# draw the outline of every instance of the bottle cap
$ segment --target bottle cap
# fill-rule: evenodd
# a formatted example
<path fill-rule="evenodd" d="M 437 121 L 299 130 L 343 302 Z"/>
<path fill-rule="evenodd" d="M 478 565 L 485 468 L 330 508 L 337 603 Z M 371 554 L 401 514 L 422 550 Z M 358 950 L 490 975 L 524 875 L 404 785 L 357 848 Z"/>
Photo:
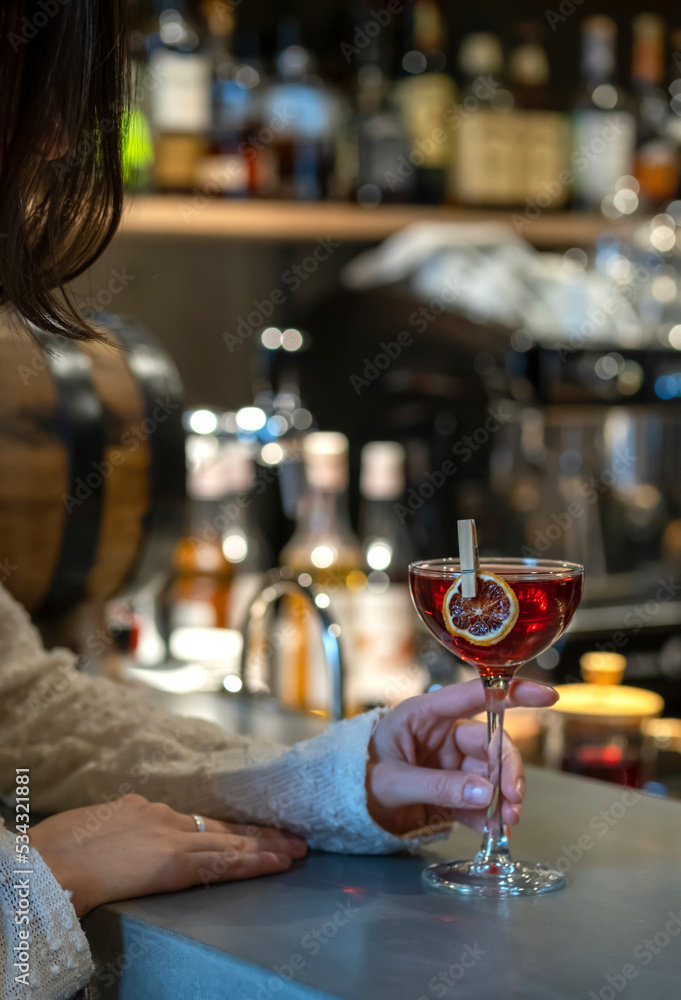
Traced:
<path fill-rule="evenodd" d="M 346 488 L 348 483 L 348 457 L 349 443 L 346 436 L 337 432 L 313 432 L 306 437 L 303 446 L 303 452 L 307 482 L 312 489 L 340 491 Z"/>
<path fill-rule="evenodd" d="M 405 483 L 405 449 L 397 442 L 385 441 L 387 442 L 371 442 L 362 448 L 361 459 L 360 492 L 366 499 L 391 500 L 399 498 L 403 494 Z"/>

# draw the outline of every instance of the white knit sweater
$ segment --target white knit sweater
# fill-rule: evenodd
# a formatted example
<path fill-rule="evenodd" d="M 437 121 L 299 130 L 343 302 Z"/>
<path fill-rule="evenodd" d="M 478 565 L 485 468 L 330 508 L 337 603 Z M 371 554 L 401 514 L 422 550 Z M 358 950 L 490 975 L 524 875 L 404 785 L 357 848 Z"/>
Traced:
<path fill-rule="evenodd" d="M 229 735 L 211 723 L 164 714 L 121 685 L 77 672 L 72 653 L 61 649 L 46 652 L 27 614 L 0 585 L 0 795 L 12 795 L 17 768 L 30 768 L 30 810 L 45 814 L 88 805 L 133 791 L 171 804 L 176 810 L 235 821 L 285 827 L 304 836 L 312 848 L 348 853 L 387 853 L 421 841 L 417 836 L 402 839 L 389 835 L 370 818 L 366 806 L 365 777 L 368 744 L 381 710 L 330 727 L 325 733 L 291 748 Z M 36 851 L 31 849 L 29 866 L 16 862 L 15 835 L 4 829 L 0 820 L 0 954 L 4 974 L 0 986 L 2 1000 L 64 1000 L 85 984 L 91 973 L 91 955 L 67 892 L 63 891 Z M 20 878 L 14 871 L 26 868 L 33 872 L 30 877 L 30 925 L 16 924 Z M 16 949 L 26 944 L 19 931 L 30 926 L 30 986 L 15 981 Z"/>

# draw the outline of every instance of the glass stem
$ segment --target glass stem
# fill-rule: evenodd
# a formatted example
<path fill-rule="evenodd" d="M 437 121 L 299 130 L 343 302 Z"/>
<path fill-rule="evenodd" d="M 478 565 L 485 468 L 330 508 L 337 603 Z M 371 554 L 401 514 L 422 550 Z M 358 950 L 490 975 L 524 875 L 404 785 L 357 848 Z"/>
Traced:
<path fill-rule="evenodd" d="M 503 729 L 506 699 L 509 687 L 509 678 L 491 676 L 483 679 L 487 713 L 489 747 L 488 752 L 489 779 L 494 785 L 493 797 L 488 810 L 482 845 L 476 857 L 476 862 L 487 866 L 503 864 L 511 860 L 502 812 L 503 797 L 501 787 L 503 751 Z"/>

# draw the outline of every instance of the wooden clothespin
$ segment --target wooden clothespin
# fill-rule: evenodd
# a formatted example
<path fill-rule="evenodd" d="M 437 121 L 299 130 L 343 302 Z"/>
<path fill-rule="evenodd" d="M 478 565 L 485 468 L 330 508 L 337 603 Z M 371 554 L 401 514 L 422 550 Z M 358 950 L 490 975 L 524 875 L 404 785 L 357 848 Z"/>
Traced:
<path fill-rule="evenodd" d="M 466 519 L 457 521 L 459 546 L 460 568 L 462 578 L 461 593 L 464 598 L 470 598 L 475 597 L 477 592 L 476 575 L 479 570 L 479 555 L 475 519 Z"/>

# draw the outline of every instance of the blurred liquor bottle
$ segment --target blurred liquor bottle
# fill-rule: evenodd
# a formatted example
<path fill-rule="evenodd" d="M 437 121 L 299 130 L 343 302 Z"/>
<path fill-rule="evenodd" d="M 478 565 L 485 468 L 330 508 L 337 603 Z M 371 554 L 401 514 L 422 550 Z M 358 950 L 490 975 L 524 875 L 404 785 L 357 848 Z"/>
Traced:
<path fill-rule="evenodd" d="M 244 124 L 246 119 L 249 90 L 238 81 L 239 66 L 234 56 L 233 45 L 235 22 L 233 9 L 219 0 L 204 0 L 202 7 L 207 27 L 207 40 L 206 49 L 211 65 L 211 94 L 212 118 L 210 132 L 210 148 L 197 166 L 197 185 L 204 193 L 214 196 L 245 197 L 249 190 L 249 175 L 248 166 L 241 143 Z"/>
<path fill-rule="evenodd" d="M 459 201 L 466 205 L 512 205 L 521 201 L 525 188 L 523 165 L 525 152 L 516 132 L 517 122 L 511 114 L 514 103 L 513 96 L 503 81 L 503 55 L 499 38 L 490 32 L 469 34 L 463 39 L 459 54 L 459 65 L 465 80 L 460 109 L 455 122 L 457 138 L 456 171 L 456 189 Z"/>
<path fill-rule="evenodd" d="M 395 86 L 393 96 L 401 111 L 410 139 L 411 147 L 408 159 L 400 163 L 394 183 L 413 178 L 415 200 L 421 203 L 440 204 L 453 198 L 453 168 L 455 147 L 454 132 L 450 123 L 455 111 L 456 88 L 451 76 L 446 73 L 445 36 L 442 14 L 435 0 L 415 0 L 412 12 L 411 34 L 411 49 L 404 54 L 402 65 L 405 75 Z"/>
<path fill-rule="evenodd" d="M 372 39 L 364 29 L 375 23 L 370 12 L 365 11 L 360 29 L 363 37 L 369 39 L 367 46 L 357 56 L 358 67 L 354 88 L 354 115 L 339 137 L 336 171 L 340 179 L 340 194 L 350 197 L 367 207 L 373 207 L 380 204 L 412 201 L 415 178 L 404 169 L 409 163 L 410 142 L 403 118 L 391 97 L 392 85 L 387 73 L 385 46 L 380 45 L 381 35 Z"/>
<path fill-rule="evenodd" d="M 677 146 L 669 132 L 670 106 L 663 88 L 665 73 L 665 50 L 664 27 L 661 18 L 651 14 L 641 14 L 633 20 L 633 35 L 632 87 L 635 101 L 637 135 L 634 174 L 640 185 L 639 198 L 642 207 L 651 208 L 676 196 L 679 182 L 679 156 Z"/>
<path fill-rule="evenodd" d="M 281 198 L 310 201 L 321 200 L 328 196 L 333 179 L 335 142 L 340 120 L 339 98 L 313 71 L 310 53 L 300 43 L 300 31 L 296 21 L 287 19 L 281 22 L 279 28 L 279 52 L 277 58 L 277 79 L 264 94 L 262 105 L 262 131 L 276 160 L 276 186 L 272 193 Z"/>
<path fill-rule="evenodd" d="M 303 445 L 307 488 L 300 500 L 296 527 L 292 537 L 281 553 L 280 563 L 317 587 L 316 602 L 322 608 L 330 607 L 329 613 L 339 626 L 348 669 L 346 700 L 351 706 L 353 658 L 352 639 L 352 592 L 365 584 L 361 546 L 350 525 L 347 496 L 348 482 L 348 440 L 344 435 L 333 432 L 315 432 L 307 436 Z M 321 632 L 318 622 L 301 597 L 286 597 L 281 625 L 281 653 L 279 667 L 281 701 L 285 708 L 325 713 L 329 703 L 329 690 Z"/>
<path fill-rule="evenodd" d="M 223 517 L 221 504 L 228 490 L 227 470 L 219 455 L 217 440 L 211 436 L 189 435 L 186 442 L 188 463 L 187 490 L 189 501 L 189 520 L 186 534 L 177 545 L 173 561 L 174 576 L 169 596 L 170 649 L 173 650 L 173 634 L 179 629 L 223 629 L 227 627 L 229 595 L 234 569 L 223 550 L 221 525 Z"/>
<path fill-rule="evenodd" d="M 615 60 L 616 24 L 611 18 L 600 16 L 586 18 L 582 24 L 582 90 L 575 103 L 573 115 L 573 150 L 569 167 L 573 177 L 574 204 L 577 209 L 599 210 L 604 198 L 614 195 L 620 178 L 632 175 L 636 129 L 633 116 L 627 109 L 628 103 L 624 94 L 615 81 Z"/>
<path fill-rule="evenodd" d="M 219 443 L 214 436 L 191 435 L 187 438 L 189 521 L 185 537 L 179 542 L 174 555 L 174 576 L 168 593 L 169 649 L 175 659 L 231 659 L 241 640 L 233 634 L 241 628 L 250 602 L 256 593 L 263 573 L 269 564 L 267 545 L 255 517 L 253 494 L 256 478 L 248 446 L 237 442 Z"/>
<path fill-rule="evenodd" d="M 197 167 L 206 147 L 206 138 L 211 126 L 211 82 L 210 62 L 202 48 L 199 30 L 185 15 L 185 0 L 155 0 L 155 18 L 148 36 L 149 72 L 153 85 L 149 93 L 150 118 L 156 145 L 156 159 L 154 169 L 154 185 L 161 190 L 179 191 L 192 189 L 196 182 Z"/>
<path fill-rule="evenodd" d="M 404 520 L 397 517 L 394 506 L 403 497 L 405 486 L 405 450 L 397 442 L 371 442 L 362 449 L 360 488 L 362 499 L 360 529 L 367 586 L 356 593 L 354 602 L 353 635 L 354 658 L 352 668 L 354 702 L 363 708 L 395 704 L 405 698 L 422 692 L 425 682 L 424 673 L 417 663 L 416 618 L 408 588 L 408 565 L 416 557 Z"/>
<path fill-rule="evenodd" d="M 520 42 L 512 52 L 509 61 L 509 75 L 514 104 L 510 123 L 513 128 L 522 178 L 517 203 L 521 204 L 528 199 L 543 208 L 559 208 L 567 202 L 570 191 L 566 170 L 569 151 L 569 134 L 565 115 L 556 110 L 556 97 L 550 86 L 550 64 L 544 44 L 544 27 L 536 22 L 525 22 L 515 30 Z"/>
<path fill-rule="evenodd" d="M 227 599 L 227 627 L 241 630 L 247 610 L 261 583 L 262 575 L 271 565 L 269 547 L 258 522 L 254 501 L 254 493 L 258 487 L 258 474 L 251 456 L 251 450 L 244 442 L 230 442 L 221 447 L 221 457 L 224 495 L 220 506 L 223 516 L 220 522 L 222 551 L 232 569 L 231 583 Z"/>

